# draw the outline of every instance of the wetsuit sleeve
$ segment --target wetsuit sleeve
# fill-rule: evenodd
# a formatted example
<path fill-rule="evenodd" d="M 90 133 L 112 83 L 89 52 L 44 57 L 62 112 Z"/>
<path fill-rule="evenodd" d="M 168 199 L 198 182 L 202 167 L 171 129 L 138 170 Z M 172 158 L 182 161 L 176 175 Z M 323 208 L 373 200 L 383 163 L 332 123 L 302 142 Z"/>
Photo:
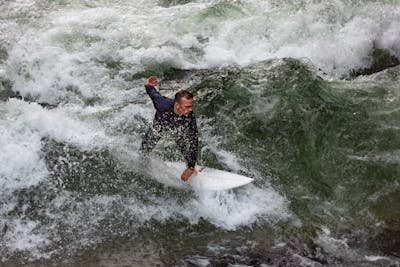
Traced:
<path fill-rule="evenodd" d="M 147 93 L 150 97 L 152 100 L 153 104 L 157 111 L 163 110 L 163 109 L 167 108 L 172 100 L 161 95 L 154 87 L 150 85 L 146 85 L 145 88 Z"/>
<path fill-rule="evenodd" d="M 198 146 L 198 132 L 197 128 L 196 119 L 193 113 L 192 112 L 190 123 L 189 121 L 188 134 L 187 139 L 189 143 L 188 146 L 188 150 L 186 154 L 185 155 L 185 159 L 187 163 L 187 167 L 194 168 L 197 160 Z"/>

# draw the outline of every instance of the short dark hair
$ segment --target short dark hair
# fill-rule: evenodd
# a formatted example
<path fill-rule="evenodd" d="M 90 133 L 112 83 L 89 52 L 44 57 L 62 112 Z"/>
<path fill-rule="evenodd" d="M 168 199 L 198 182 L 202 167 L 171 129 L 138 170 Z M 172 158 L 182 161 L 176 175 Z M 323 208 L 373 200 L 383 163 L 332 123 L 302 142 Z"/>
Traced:
<path fill-rule="evenodd" d="M 189 99 L 193 99 L 194 97 L 192 93 L 186 90 L 182 90 L 178 91 L 175 95 L 175 97 L 174 101 L 180 103 L 180 100 L 183 98 Z"/>

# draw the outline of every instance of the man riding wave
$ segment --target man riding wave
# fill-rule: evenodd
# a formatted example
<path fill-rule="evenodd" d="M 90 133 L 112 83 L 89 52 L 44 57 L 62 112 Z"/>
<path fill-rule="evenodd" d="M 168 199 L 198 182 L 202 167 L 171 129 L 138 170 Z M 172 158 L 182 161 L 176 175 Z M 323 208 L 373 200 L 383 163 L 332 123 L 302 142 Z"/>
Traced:
<path fill-rule="evenodd" d="M 174 100 L 163 96 L 154 88 L 157 84 L 157 79 L 154 75 L 145 80 L 145 88 L 147 93 L 151 98 L 156 111 L 152 127 L 149 128 L 143 139 L 141 146 L 141 152 L 144 154 L 149 154 L 163 135 L 169 133 L 173 135 L 176 143 L 182 154 L 186 162 L 187 168 L 182 172 L 181 179 L 186 182 L 192 174 L 196 173 L 195 166 L 197 160 L 198 138 L 198 134 L 195 115 L 193 111 L 194 99 L 193 94 L 186 90 L 183 90 L 176 92 Z"/>

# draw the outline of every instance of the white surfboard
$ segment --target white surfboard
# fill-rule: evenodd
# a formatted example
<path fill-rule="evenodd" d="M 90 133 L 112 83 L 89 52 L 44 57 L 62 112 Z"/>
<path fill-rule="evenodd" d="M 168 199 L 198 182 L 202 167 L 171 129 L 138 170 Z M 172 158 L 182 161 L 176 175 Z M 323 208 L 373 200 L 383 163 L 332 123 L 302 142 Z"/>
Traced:
<path fill-rule="evenodd" d="M 167 167 L 168 167 L 165 174 L 168 173 L 168 179 L 174 179 L 167 182 L 163 179 L 163 181 L 159 181 L 167 184 L 172 186 L 190 188 L 197 190 L 215 191 L 220 190 L 225 190 L 243 186 L 252 182 L 254 179 L 241 175 L 230 172 L 206 167 L 199 166 L 195 167 L 198 173 L 196 175 L 192 175 L 187 182 L 183 182 L 180 177 L 182 173 L 186 168 L 185 163 L 181 162 L 166 162 Z"/>

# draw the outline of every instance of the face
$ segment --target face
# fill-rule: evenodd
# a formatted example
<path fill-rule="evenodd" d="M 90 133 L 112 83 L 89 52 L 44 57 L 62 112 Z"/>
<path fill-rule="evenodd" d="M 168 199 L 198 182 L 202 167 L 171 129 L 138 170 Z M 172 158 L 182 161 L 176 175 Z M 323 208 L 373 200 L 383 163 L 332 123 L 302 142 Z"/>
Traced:
<path fill-rule="evenodd" d="M 188 99 L 184 97 L 179 100 L 181 101 L 175 102 L 175 106 L 174 108 L 178 114 L 186 116 L 189 116 L 192 111 L 193 111 L 193 107 L 194 103 L 193 99 Z"/>

